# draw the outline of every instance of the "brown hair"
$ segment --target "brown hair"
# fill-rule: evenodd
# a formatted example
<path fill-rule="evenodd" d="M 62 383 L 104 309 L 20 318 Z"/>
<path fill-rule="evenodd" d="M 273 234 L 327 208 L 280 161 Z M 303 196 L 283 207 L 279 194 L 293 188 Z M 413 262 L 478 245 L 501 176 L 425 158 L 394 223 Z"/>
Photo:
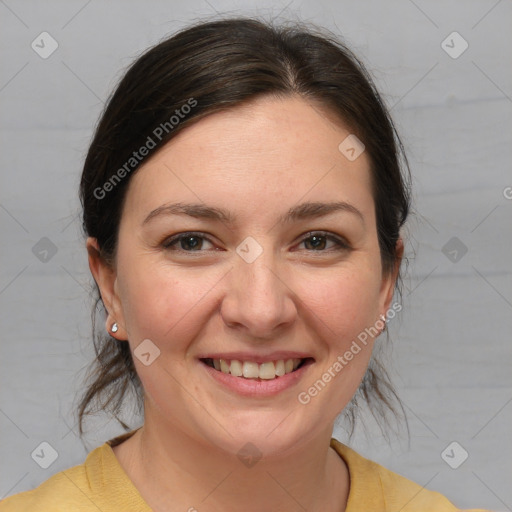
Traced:
<path fill-rule="evenodd" d="M 383 270 L 390 273 L 397 261 L 396 244 L 409 211 L 409 169 L 403 147 L 392 120 L 364 65 L 341 41 L 326 31 L 296 23 L 281 26 L 251 18 L 229 18 L 195 24 L 164 40 L 141 55 L 129 68 L 106 104 L 85 160 L 80 186 L 80 198 L 83 209 L 83 229 L 86 235 L 97 238 L 102 257 L 110 264 L 114 263 L 122 206 L 129 181 L 139 166 L 184 128 L 215 112 L 233 108 L 261 95 L 287 96 L 296 95 L 320 105 L 342 121 L 364 144 L 370 159 L 378 236 Z M 105 309 L 96 286 L 97 297 L 93 310 L 93 338 L 96 357 L 88 375 L 89 385 L 81 399 L 78 411 L 81 436 L 84 416 L 98 410 L 108 411 L 127 429 L 119 414 L 128 390 L 134 390 L 140 413 L 143 403 L 143 390 L 134 366 L 128 343 L 118 342 L 94 327 L 98 307 Z M 382 364 L 374 356 L 351 405 L 344 410 L 353 432 L 358 397 L 367 401 L 374 416 L 386 418 L 386 411 L 398 412 L 403 409 Z M 133 159 L 133 153 L 143 146 L 152 146 L 141 161 Z M 188 104 L 194 108 L 183 109 Z"/>

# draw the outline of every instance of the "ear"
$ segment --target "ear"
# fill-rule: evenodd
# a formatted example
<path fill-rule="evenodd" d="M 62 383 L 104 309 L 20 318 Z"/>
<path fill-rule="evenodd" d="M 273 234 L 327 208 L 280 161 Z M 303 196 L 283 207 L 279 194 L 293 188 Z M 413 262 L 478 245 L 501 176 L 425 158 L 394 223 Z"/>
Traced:
<path fill-rule="evenodd" d="M 127 336 L 121 302 L 117 292 L 116 280 L 117 276 L 116 270 L 101 256 L 99 245 L 96 238 L 88 237 L 86 243 L 89 265 L 90 270 L 100 291 L 101 297 L 107 311 L 106 326 L 106 331 L 112 336 L 120 340 L 126 340 Z M 116 333 L 112 333 L 111 328 L 114 323 L 117 323 L 118 329 Z"/>
<path fill-rule="evenodd" d="M 385 317 L 388 310 L 389 310 L 394 293 L 395 287 L 404 253 L 404 246 L 402 238 L 398 238 L 396 245 L 396 259 L 392 270 L 388 274 L 383 276 L 380 294 L 381 300 L 381 312 Z"/>

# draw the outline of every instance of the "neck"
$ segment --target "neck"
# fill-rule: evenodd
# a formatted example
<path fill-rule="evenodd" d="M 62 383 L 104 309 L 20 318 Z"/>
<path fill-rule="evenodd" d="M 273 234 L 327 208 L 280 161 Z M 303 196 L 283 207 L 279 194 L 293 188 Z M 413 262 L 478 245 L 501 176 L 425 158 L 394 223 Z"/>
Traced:
<path fill-rule="evenodd" d="M 349 477 L 345 463 L 329 445 L 331 432 L 326 432 L 287 455 L 255 461 L 248 458 L 243 460 L 216 448 L 205 441 L 201 442 L 166 424 L 148 421 L 147 415 L 145 425 L 129 439 L 114 449 L 119 461 L 149 506 L 156 512 L 169 511 L 169 503 L 173 504 L 172 510 L 215 512 L 247 511 L 252 512 L 285 510 L 291 512 L 344 511 L 348 497 Z"/>

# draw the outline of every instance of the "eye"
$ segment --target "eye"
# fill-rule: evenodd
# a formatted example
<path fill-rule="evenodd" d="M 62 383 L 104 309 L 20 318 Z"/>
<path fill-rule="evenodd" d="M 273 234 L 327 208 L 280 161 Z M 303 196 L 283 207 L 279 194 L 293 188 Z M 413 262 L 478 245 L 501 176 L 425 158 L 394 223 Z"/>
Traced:
<path fill-rule="evenodd" d="M 186 252 L 202 252 L 206 250 L 212 250 L 214 247 L 204 247 L 205 243 L 213 246 L 211 241 L 201 233 L 193 232 L 188 232 L 175 235 L 167 239 L 162 243 L 162 247 L 168 250 Z M 321 231 L 317 232 L 311 232 L 306 235 L 300 243 L 306 245 L 306 250 L 316 252 L 328 252 L 337 250 L 342 251 L 350 249 L 350 245 L 342 238 L 330 233 Z M 329 242 L 335 246 L 328 247 Z"/>
<path fill-rule="evenodd" d="M 206 237 L 201 234 L 192 232 L 188 232 L 186 233 L 182 233 L 165 240 L 162 245 L 165 249 L 187 252 L 201 252 L 201 249 L 203 249 L 204 242 L 211 244 L 211 242 Z M 178 248 L 175 247 L 179 244 Z"/>
<path fill-rule="evenodd" d="M 306 249 L 317 252 L 328 252 L 329 248 L 325 251 L 328 241 L 334 243 L 334 250 L 346 250 L 350 249 L 349 244 L 343 239 L 335 235 L 325 232 L 312 232 L 308 233 L 301 243 L 306 245 Z"/>

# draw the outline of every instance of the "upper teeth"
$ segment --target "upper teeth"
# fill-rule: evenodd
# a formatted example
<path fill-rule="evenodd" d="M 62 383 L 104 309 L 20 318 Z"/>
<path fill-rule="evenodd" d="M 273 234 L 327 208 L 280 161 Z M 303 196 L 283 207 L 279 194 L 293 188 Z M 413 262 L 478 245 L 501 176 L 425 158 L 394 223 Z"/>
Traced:
<path fill-rule="evenodd" d="M 285 375 L 297 369 L 301 361 L 300 357 L 292 359 L 271 361 L 260 364 L 250 361 L 246 361 L 217 359 L 213 359 L 213 364 L 215 369 L 232 375 L 238 377 L 258 379 L 257 378 L 268 380 Z"/>

